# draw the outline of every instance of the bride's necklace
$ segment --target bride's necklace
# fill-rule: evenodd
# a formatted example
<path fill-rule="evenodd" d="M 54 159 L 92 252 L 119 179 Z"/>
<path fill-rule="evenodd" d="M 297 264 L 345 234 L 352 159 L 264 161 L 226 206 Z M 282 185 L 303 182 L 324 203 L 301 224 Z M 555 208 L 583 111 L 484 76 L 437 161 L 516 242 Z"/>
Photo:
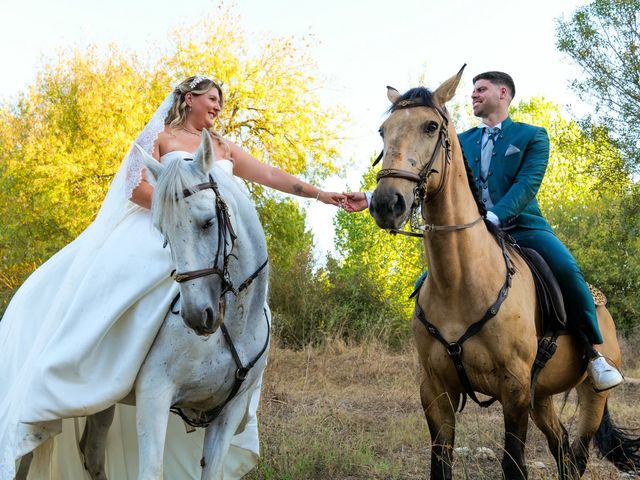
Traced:
<path fill-rule="evenodd" d="M 201 133 L 195 132 L 188 129 L 183 126 L 180 127 L 180 128 L 188 133 L 189 133 L 196 136 L 200 137 L 201 135 Z"/>

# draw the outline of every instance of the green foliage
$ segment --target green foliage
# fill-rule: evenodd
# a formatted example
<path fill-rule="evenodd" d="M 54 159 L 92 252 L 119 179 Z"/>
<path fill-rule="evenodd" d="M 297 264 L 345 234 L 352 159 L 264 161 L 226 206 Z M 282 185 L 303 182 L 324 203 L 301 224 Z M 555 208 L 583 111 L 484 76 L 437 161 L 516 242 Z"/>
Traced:
<path fill-rule="evenodd" d="M 358 293 L 386 306 L 388 318 L 388 326 L 396 335 L 408 332 L 409 320 L 412 314 L 413 302 L 408 299 L 414 288 L 415 282 L 425 268 L 423 243 L 418 239 L 401 235 L 392 235 L 380 229 L 368 212 L 353 214 L 339 212 L 335 218 L 336 249 L 343 255 L 332 267 L 334 281 L 345 283 L 344 296 L 351 296 L 355 304 L 367 300 L 358 298 Z M 375 172 L 373 167 L 368 170 L 363 179 L 361 190 L 372 190 L 375 186 Z M 356 288 L 349 294 L 348 285 Z"/>
<path fill-rule="evenodd" d="M 275 271 L 287 271 L 295 267 L 299 256 L 306 258 L 310 255 L 313 244 L 313 235 L 306 228 L 305 224 L 306 214 L 293 199 L 280 199 L 270 196 L 264 196 L 258 200 L 257 209 L 265 231 L 269 253 L 271 269 Z"/>
<path fill-rule="evenodd" d="M 640 0 L 593 0 L 588 4 L 577 8 L 569 20 L 557 20 L 557 48 L 570 57 L 584 72 L 583 78 L 572 83 L 574 90 L 584 99 L 595 105 L 597 119 L 602 125 L 594 125 L 590 117 L 583 121 L 579 137 L 564 134 L 558 137 L 557 147 L 566 153 L 558 158 L 554 158 L 556 177 L 546 175 L 566 193 L 557 190 L 545 199 L 547 214 L 557 232 L 576 257 L 587 279 L 602 289 L 610 299 L 608 305 L 619 327 L 628 334 L 637 323 L 640 304 L 636 294 L 640 285 L 638 193 L 638 184 L 632 182 L 630 172 L 640 167 L 639 143 L 640 131 L 640 62 L 638 21 L 640 14 Z"/>
<path fill-rule="evenodd" d="M 542 98 L 533 98 L 526 102 L 521 102 L 511 110 L 511 117 L 516 120 L 544 127 L 548 133 L 550 141 L 550 159 L 543 183 L 537 197 L 543 210 L 558 207 L 562 208 L 572 205 L 581 205 L 605 196 L 618 196 L 625 192 L 630 183 L 628 170 L 618 149 L 614 144 L 606 127 L 599 125 L 581 125 L 563 115 L 559 106 Z"/>
<path fill-rule="evenodd" d="M 228 9 L 215 17 L 174 32 L 174 46 L 151 65 L 142 63 L 134 54 L 124 53 L 113 47 L 106 49 L 93 48 L 62 53 L 43 67 L 35 83 L 22 93 L 17 103 L 0 105 L 0 213 L 4 221 L 0 234 L 0 311 L 4 308 L 11 293 L 33 269 L 74 238 L 89 224 L 100 206 L 112 177 L 131 143 L 173 85 L 193 73 L 211 73 L 221 84 L 226 97 L 225 108 L 217 128 L 261 160 L 313 181 L 335 172 L 336 143 L 342 115 L 320 104 L 317 94 L 316 68 L 306 52 L 307 46 L 300 40 L 267 38 L 254 54 L 247 49 L 248 42 L 237 19 Z M 277 264 L 301 244 L 308 248 L 310 236 L 298 237 L 287 230 L 292 210 L 287 207 L 279 208 L 262 188 L 250 185 L 255 201 L 261 206 L 267 232 L 274 232 L 270 240 L 278 239 L 271 249 Z M 296 240 L 288 247 L 284 242 Z"/>
<path fill-rule="evenodd" d="M 311 249 L 311 237 L 304 227 L 304 216 L 297 212 L 295 205 L 278 204 L 278 209 L 287 209 L 287 214 L 278 213 L 278 219 L 286 218 L 286 230 L 282 224 L 269 227 L 267 233 L 270 250 L 279 249 L 280 254 L 272 253 L 272 282 L 270 288 L 270 304 L 274 313 L 274 330 L 281 343 L 288 347 L 296 348 L 321 344 L 328 338 L 339 338 L 357 342 L 375 338 L 391 345 L 399 345 L 406 340 L 412 303 L 407 298 L 422 267 L 421 260 L 413 266 L 407 254 L 412 246 L 417 249 L 420 242 L 392 236 L 379 230 L 368 214 L 348 214 L 340 211 L 336 218 L 337 248 L 345 257 L 338 259 L 329 257 L 325 266 L 318 268 L 314 265 Z M 268 225 L 269 212 L 261 208 L 261 214 Z M 367 178 L 372 179 L 371 171 Z"/>
<path fill-rule="evenodd" d="M 615 135 L 628 160 L 636 167 L 640 167 L 640 156 L 638 152 L 640 133 L 640 41 L 638 20 L 640 16 L 640 0 L 593 0 L 592 2 L 576 9 L 570 19 L 558 19 L 556 31 L 558 49 L 569 56 L 584 71 L 584 78 L 573 81 L 572 86 L 581 98 L 595 104 L 598 121 L 608 126 Z"/>
<path fill-rule="evenodd" d="M 622 333 L 630 334 L 640 323 L 640 299 L 638 295 L 640 288 L 640 185 L 634 185 L 625 195 L 618 197 L 604 197 L 596 201 L 580 205 L 574 205 L 551 209 L 549 216 L 554 222 L 556 232 L 575 256 L 588 281 L 601 289 L 608 298 L 607 306 Z"/>
<path fill-rule="evenodd" d="M 339 338 L 347 341 L 360 342 L 376 339 L 393 346 L 400 346 L 407 337 L 408 316 L 403 313 L 399 314 L 388 297 L 380 295 L 380 285 L 370 278 L 366 270 L 344 271 L 335 259 L 329 258 L 326 267 L 314 270 L 313 260 L 309 252 L 301 252 L 294 257 L 290 268 L 276 270 L 270 290 L 270 304 L 274 312 L 274 332 L 283 346 L 296 349 L 311 345 L 319 345 L 325 342 L 327 338 Z"/>
<path fill-rule="evenodd" d="M 16 105 L 5 105 L 0 111 L 0 213 L 3 219 L 3 227 L 0 231 L 0 254 L 2 258 L 2 288 L 3 303 L 31 270 L 79 234 L 94 216 L 107 189 L 110 181 L 131 141 L 161 100 L 154 75 L 147 72 L 136 60 L 110 48 L 102 57 L 95 48 L 84 52 L 75 52 L 45 66 L 34 84 L 22 94 Z"/>

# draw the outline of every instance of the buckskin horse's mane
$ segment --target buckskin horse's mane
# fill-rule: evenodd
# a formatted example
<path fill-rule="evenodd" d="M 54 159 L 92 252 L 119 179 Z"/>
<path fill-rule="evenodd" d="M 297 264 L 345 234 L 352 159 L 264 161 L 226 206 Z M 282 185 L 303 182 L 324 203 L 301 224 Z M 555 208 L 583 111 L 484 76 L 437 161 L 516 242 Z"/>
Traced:
<path fill-rule="evenodd" d="M 415 87 L 402 94 L 392 105 L 387 112 L 389 114 L 401 109 L 422 106 L 429 108 L 439 108 L 433 100 L 433 96 L 431 91 L 424 87 Z M 485 204 L 482 202 L 479 190 L 474 180 L 473 173 L 463 152 L 463 162 L 467 176 L 468 184 L 479 211 L 482 217 L 486 219 L 487 210 Z M 446 109 L 443 109 L 446 114 Z"/>

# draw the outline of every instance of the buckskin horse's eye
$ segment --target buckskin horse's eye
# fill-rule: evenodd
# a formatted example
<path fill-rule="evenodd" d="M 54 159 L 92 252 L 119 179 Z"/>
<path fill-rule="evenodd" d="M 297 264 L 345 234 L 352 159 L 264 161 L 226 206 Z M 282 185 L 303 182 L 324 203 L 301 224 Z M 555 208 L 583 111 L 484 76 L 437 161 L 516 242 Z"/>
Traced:
<path fill-rule="evenodd" d="M 429 134 L 433 134 L 438 128 L 438 123 L 434 121 L 428 121 L 424 126 L 424 132 Z"/>
<path fill-rule="evenodd" d="M 383 139 L 384 137 L 384 131 L 382 127 L 380 127 L 379 132 L 380 135 Z"/>

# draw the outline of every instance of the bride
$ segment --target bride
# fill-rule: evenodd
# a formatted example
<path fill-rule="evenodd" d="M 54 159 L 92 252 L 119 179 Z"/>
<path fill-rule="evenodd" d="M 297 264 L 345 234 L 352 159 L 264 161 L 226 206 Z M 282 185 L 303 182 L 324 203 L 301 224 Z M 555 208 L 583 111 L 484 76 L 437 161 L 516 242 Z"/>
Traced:
<path fill-rule="evenodd" d="M 83 478 L 84 473 L 77 449 L 79 421 L 63 420 L 89 415 L 103 410 L 130 392 L 139 369 L 178 289 L 170 274 L 172 268 L 171 253 L 163 247 L 162 235 L 152 227 L 150 208 L 153 189 L 146 176 L 141 153 L 132 146 L 115 177 L 95 221 L 77 238 L 35 271 L 15 294 L 0 322 L 0 480 L 11 480 L 15 475 L 15 461 L 20 452 L 16 437 L 22 423 L 48 422 L 53 433 L 63 432 L 46 445 L 53 451 L 52 463 L 31 467 L 48 469 L 47 478 Z M 181 82 L 167 97 L 134 142 L 162 163 L 174 157 L 189 159 L 199 146 L 203 129 L 210 131 L 224 104 L 222 89 L 206 76 L 196 75 Z M 288 193 L 338 206 L 344 199 L 341 194 L 323 191 L 279 169 L 262 163 L 235 144 L 212 131 L 217 162 L 214 167 L 248 180 Z M 188 434 L 178 417 L 171 416 L 165 453 L 165 479 L 200 478 L 200 457 L 203 434 L 201 430 Z M 110 430 L 107 451 L 107 470 L 111 478 L 126 479 L 137 473 L 137 454 L 134 407 L 120 406 Z M 259 398 L 258 387 L 252 394 L 249 421 L 244 431 L 236 434 L 225 462 L 225 479 L 241 477 L 256 465 L 259 452 L 256 412 Z"/>

